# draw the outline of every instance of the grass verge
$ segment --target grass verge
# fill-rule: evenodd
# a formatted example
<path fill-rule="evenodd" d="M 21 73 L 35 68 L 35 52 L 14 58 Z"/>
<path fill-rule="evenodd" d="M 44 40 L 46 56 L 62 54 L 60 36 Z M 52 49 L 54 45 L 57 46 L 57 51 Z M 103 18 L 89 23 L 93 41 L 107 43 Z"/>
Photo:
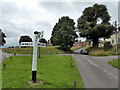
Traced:
<path fill-rule="evenodd" d="M 85 48 L 89 50 L 89 55 L 92 56 L 109 56 L 118 55 L 117 51 L 116 53 L 115 50 L 111 49 L 112 50 L 105 50 L 104 47 L 102 47 L 94 48 L 90 47 Z"/>
<path fill-rule="evenodd" d="M 72 52 L 73 51 L 81 48 L 83 47 L 78 46 L 75 46 L 71 47 Z"/>
<path fill-rule="evenodd" d="M 0 90 L 2 89 L 2 65 L 0 63 Z"/>
<path fill-rule="evenodd" d="M 118 59 L 116 59 L 108 62 L 108 64 L 109 64 L 116 68 L 120 69 L 120 58 Z"/>
<path fill-rule="evenodd" d="M 33 48 L 32 47 L 26 48 L 22 48 L 16 47 L 18 48 L 3 48 L 2 51 L 7 53 L 11 53 L 22 54 L 32 54 L 33 52 Z M 40 53 L 43 54 L 64 54 L 65 52 L 61 50 L 60 50 L 56 47 L 52 46 L 54 47 L 40 47 Z"/>
<path fill-rule="evenodd" d="M 42 81 L 45 83 L 43 84 L 34 86 L 30 86 L 27 82 L 29 80 L 31 80 L 31 70 L 32 56 L 14 56 L 12 61 L 10 58 L 7 58 L 4 62 L 3 60 L 2 67 L 3 67 L 4 64 L 6 64 L 6 69 L 2 68 L 2 71 L 3 77 L 2 76 L 3 81 L 2 82 L 3 88 L 73 88 L 73 83 L 75 79 L 77 83 L 77 88 L 83 88 L 83 83 L 75 63 L 74 59 L 72 57 L 72 59 L 70 62 L 70 56 L 58 55 L 43 55 L 42 54 L 41 59 L 38 59 L 37 68 L 37 80 Z M 72 68 L 70 63 L 71 61 L 73 66 Z"/>

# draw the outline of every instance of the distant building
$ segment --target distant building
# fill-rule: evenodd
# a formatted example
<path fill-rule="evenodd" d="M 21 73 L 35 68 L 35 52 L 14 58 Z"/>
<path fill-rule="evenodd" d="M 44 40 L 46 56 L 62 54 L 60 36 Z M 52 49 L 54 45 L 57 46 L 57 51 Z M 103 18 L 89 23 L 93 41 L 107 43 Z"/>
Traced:
<path fill-rule="evenodd" d="M 20 47 L 33 47 L 33 42 L 21 42 L 20 45 Z M 38 47 L 46 47 L 46 43 L 38 43 Z"/>
<path fill-rule="evenodd" d="M 2 32 L 0 28 L 0 47 L 2 44 Z"/>
<path fill-rule="evenodd" d="M 76 43 L 73 45 L 78 46 L 84 47 L 89 46 L 89 42 L 75 42 Z"/>
<path fill-rule="evenodd" d="M 114 34 L 108 39 L 105 40 L 108 41 L 113 45 L 116 45 L 116 34 Z M 117 34 L 117 43 L 120 43 L 120 30 Z"/>
<path fill-rule="evenodd" d="M 48 39 L 47 46 L 53 46 L 50 39 L 49 41 Z"/>

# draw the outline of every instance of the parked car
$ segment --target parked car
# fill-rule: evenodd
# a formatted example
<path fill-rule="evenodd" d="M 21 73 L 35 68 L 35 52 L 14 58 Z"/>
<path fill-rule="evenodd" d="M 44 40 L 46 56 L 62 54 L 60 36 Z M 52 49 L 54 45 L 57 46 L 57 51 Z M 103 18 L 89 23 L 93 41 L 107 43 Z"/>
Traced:
<path fill-rule="evenodd" d="M 82 49 L 81 51 L 80 49 L 80 54 L 84 54 L 88 55 L 89 53 L 90 52 L 86 49 Z"/>

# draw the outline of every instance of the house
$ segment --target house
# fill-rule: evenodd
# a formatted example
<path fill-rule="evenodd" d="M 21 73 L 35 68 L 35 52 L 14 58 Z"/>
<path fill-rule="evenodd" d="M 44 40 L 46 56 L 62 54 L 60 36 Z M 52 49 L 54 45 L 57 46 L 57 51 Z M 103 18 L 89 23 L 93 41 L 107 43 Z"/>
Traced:
<path fill-rule="evenodd" d="M 116 34 L 114 34 L 108 39 L 105 40 L 111 42 L 112 45 L 116 45 L 116 40 L 118 44 L 119 42 L 120 44 L 120 30 L 117 34 L 117 41 L 116 38 Z"/>
<path fill-rule="evenodd" d="M 0 47 L 2 44 L 2 32 L 0 28 Z"/>
<path fill-rule="evenodd" d="M 76 43 L 73 45 L 78 46 L 84 47 L 89 46 L 89 42 L 75 42 Z"/>

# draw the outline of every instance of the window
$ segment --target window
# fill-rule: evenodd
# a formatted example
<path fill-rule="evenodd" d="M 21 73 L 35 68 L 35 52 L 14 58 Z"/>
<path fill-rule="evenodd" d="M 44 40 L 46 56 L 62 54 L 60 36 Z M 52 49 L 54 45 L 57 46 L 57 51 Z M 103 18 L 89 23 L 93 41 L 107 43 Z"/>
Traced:
<path fill-rule="evenodd" d="M 118 38 L 118 43 L 120 43 L 120 38 Z"/>
<path fill-rule="evenodd" d="M 112 40 L 112 44 L 114 44 L 114 40 Z"/>

